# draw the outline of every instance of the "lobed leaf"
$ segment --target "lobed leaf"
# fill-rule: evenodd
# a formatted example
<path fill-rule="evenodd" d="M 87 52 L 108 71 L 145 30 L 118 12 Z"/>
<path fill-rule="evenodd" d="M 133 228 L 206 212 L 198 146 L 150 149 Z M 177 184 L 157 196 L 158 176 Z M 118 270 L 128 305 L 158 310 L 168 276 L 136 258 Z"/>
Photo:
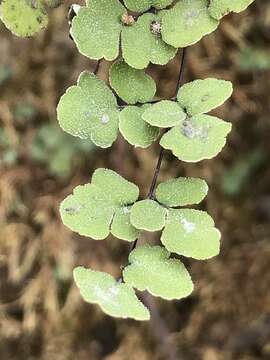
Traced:
<path fill-rule="evenodd" d="M 196 80 L 186 84 L 182 86 L 177 95 L 177 99 L 182 108 L 191 116 L 198 115 L 208 112 L 224 103 L 232 94 L 233 90 L 231 81 L 220 80 L 212 78 L 208 78 L 203 80 Z"/>
<path fill-rule="evenodd" d="M 64 199 L 60 206 L 60 212 L 63 223 L 72 230 L 84 236 L 88 236 L 96 240 L 106 239 L 112 229 L 115 235 L 124 240 L 129 241 L 134 241 L 138 234 L 137 230 L 133 228 L 128 218 L 129 214 L 126 210 L 127 207 L 138 199 L 139 194 L 139 190 L 137 186 L 129 182 L 113 171 L 101 168 L 96 170 L 92 177 L 92 183 L 76 187 L 71 195 Z"/>
<path fill-rule="evenodd" d="M 124 100 L 127 104 L 145 103 L 153 99 L 156 92 L 156 85 L 154 80 L 142 70 L 135 69 L 131 67 L 123 61 L 112 64 L 110 71 L 110 84 L 120 98 Z"/>
<path fill-rule="evenodd" d="M 147 67 L 150 62 L 154 64 L 164 65 L 175 56 L 177 50 L 163 41 L 160 35 L 160 29 L 162 20 L 160 14 L 156 15 L 154 14 L 146 13 L 138 18 L 137 22 L 131 26 L 125 26 L 122 31 L 122 52 L 124 60 L 131 66 L 137 69 L 143 69 Z"/>
<path fill-rule="evenodd" d="M 78 14 L 73 19 L 72 23 L 71 34 L 80 52 L 84 55 L 93 59 L 99 59 L 103 58 L 110 61 L 115 59 L 119 53 L 119 44 L 120 34 L 122 29 L 121 18 L 126 11 L 123 5 L 117 0 L 92 0 L 88 3 L 88 7 L 81 7 Z"/>
<path fill-rule="evenodd" d="M 132 226 L 131 222 L 130 221 L 130 207 L 129 208 L 128 206 L 117 209 L 115 213 L 113 222 L 111 226 L 111 233 L 116 237 L 123 240 L 130 241 L 134 241 L 138 238 L 140 233 L 139 230 Z"/>
<path fill-rule="evenodd" d="M 226 137 L 231 130 L 231 124 L 212 116 L 206 115 L 198 115 L 187 119 L 181 122 L 181 124 L 174 127 L 161 137 L 160 143 L 163 148 L 171 150 L 175 156 L 177 156 L 180 160 L 188 162 L 197 162 L 206 159 L 212 158 L 218 154 L 224 146 L 226 142 Z"/>
<path fill-rule="evenodd" d="M 118 133 L 119 115 L 116 98 L 110 89 L 106 86 L 104 82 L 100 80 L 93 74 L 83 72 L 79 77 L 77 85 L 70 87 L 60 99 L 57 109 L 57 115 L 60 126 L 69 134 L 85 139 L 89 139 L 95 144 L 103 148 L 110 147 L 117 137 Z"/>
<path fill-rule="evenodd" d="M 140 147 L 145 148 L 149 146 L 158 138 L 159 134 L 159 129 L 150 125 L 142 119 L 142 115 L 144 111 L 146 105 L 142 107 L 129 106 L 122 110 L 120 114 L 120 119 L 119 128 L 121 133 L 128 142 L 132 145 Z"/>
<path fill-rule="evenodd" d="M 189 295 L 193 290 L 193 284 L 190 275 L 181 261 L 174 259 L 169 259 L 170 253 L 165 248 L 158 246 L 143 245 L 137 248 L 130 253 L 129 258 L 130 265 L 125 268 L 123 272 L 124 281 L 128 284 L 142 291 L 147 290 L 152 294 L 169 300 L 174 299 L 180 299 Z"/>
<path fill-rule="evenodd" d="M 136 295 L 134 290 L 128 285 L 124 283 L 118 282 L 109 274 L 92 270 L 81 267 L 74 268 L 73 274 L 75 282 L 79 289 L 81 295 L 86 302 L 98 304 L 105 313 L 111 316 L 123 318 L 132 318 L 136 320 L 149 320 L 150 316 L 148 309 L 140 302 Z"/>
<path fill-rule="evenodd" d="M 152 7 L 159 9 L 165 8 L 170 5 L 172 4 L 173 0 L 124 0 L 124 2 L 127 8 L 132 11 L 137 12 L 142 12 L 146 11 Z"/>
<path fill-rule="evenodd" d="M 166 225 L 161 237 L 161 241 L 166 248 L 170 251 L 178 254 L 200 260 L 208 259 L 218 255 L 220 248 L 220 233 L 214 226 L 213 220 L 206 212 L 190 209 L 170 209 Z"/>
<path fill-rule="evenodd" d="M 246 9 L 249 5 L 255 1 L 256 0 L 210 0 L 209 8 L 209 12 L 212 17 L 218 20 L 225 16 L 226 15 L 231 12 L 235 12 L 238 13 Z"/>
<path fill-rule="evenodd" d="M 1 19 L 7 28 L 13 33 L 18 36 L 23 37 L 27 37 L 31 36 L 47 26 L 48 20 L 47 14 L 44 8 L 43 1 L 39 0 L 34 1 L 18 0 L 4 0 L 1 2 L 0 9 Z"/>
<path fill-rule="evenodd" d="M 203 180 L 198 178 L 194 178 L 178 177 L 180 178 L 170 180 L 159 184 L 156 190 L 156 199 L 161 203 L 169 207 L 173 207 L 191 205 L 200 203 L 205 197 L 208 191 L 208 187 L 207 183 Z"/>
<path fill-rule="evenodd" d="M 215 19 L 211 17 L 208 11 L 208 0 L 180 0 L 174 7 L 169 10 L 164 11 L 164 14 L 162 18 L 162 27 L 161 32 L 163 40 L 168 44 L 176 48 L 189 46 L 199 41 L 204 36 L 214 31 L 218 26 L 219 22 Z"/>
<path fill-rule="evenodd" d="M 180 106 L 176 102 L 167 100 L 163 100 L 149 107 L 144 111 L 142 116 L 145 121 L 151 125 L 164 128 L 171 127 L 181 123 L 186 117 L 186 114 Z"/>
<path fill-rule="evenodd" d="M 138 229 L 142 230 L 151 231 L 156 231 L 161 230 L 164 226 L 167 213 L 167 210 L 156 202 L 156 201 L 148 199 L 139 201 L 134 204 L 131 209 L 130 220 L 133 226 Z"/>

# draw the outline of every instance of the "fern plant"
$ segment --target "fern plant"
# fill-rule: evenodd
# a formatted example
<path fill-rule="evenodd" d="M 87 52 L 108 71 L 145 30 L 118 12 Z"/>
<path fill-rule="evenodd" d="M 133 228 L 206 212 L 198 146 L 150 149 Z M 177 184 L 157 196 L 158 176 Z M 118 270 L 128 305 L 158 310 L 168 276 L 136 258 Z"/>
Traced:
<path fill-rule="evenodd" d="M 190 205 L 199 204 L 207 195 L 208 187 L 204 179 L 180 177 L 158 184 L 158 177 L 165 149 L 170 150 L 180 161 L 193 162 L 213 158 L 222 150 L 231 129 L 231 124 L 207 113 L 225 102 L 232 95 L 232 83 L 212 78 L 196 80 L 182 85 L 186 48 L 217 28 L 222 17 L 231 12 L 241 12 L 255 0 L 122 0 L 86 0 L 86 5 L 82 7 L 77 6 L 71 24 L 71 35 L 80 53 L 98 61 L 95 73 L 83 71 L 79 77 L 76 85 L 71 86 L 60 99 L 57 109 L 59 124 L 69 134 L 92 142 L 99 147 L 108 148 L 113 144 L 120 132 L 129 143 L 137 147 L 146 148 L 159 139 L 160 152 L 156 168 L 147 198 L 141 200 L 138 187 L 110 169 L 97 169 L 88 184 L 78 186 L 61 203 L 60 212 L 63 223 L 73 231 L 96 240 L 103 240 L 110 234 L 124 241 L 132 243 L 127 265 L 123 269 L 121 279 L 115 279 L 109 274 L 82 267 L 74 268 L 74 279 L 85 301 L 99 304 L 103 311 L 112 316 L 142 320 L 149 320 L 150 312 L 136 295 L 135 290 L 148 291 L 153 295 L 169 300 L 188 297 L 194 289 L 191 277 L 181 260 L 174 258 L 171 253 L 199 260 L 210 259 L 219 253 L 221 235 L 212 218 L 206 212 L 190 208 Z M 43 17 L 44 1 L 32 1 L 21 0 L 16 2 L 4 0 L 1 6 L 1 16 L 6 26 L 16 33 L 26 36 L 43 26 L 47 20 Z M 145 71 L 149 64 L 166 65 L 177 53 L 179 48 L 183 48 L 180 73 L 175 98 L 160 100 L 155 99 L 156 83 Z M 154 232 L 161 231 L 160 245 L 138 244 L 142 231 Z M 99 62 L 113 61 L 109 74 L 109 85 L 97 77 Z M 34 21 L 26 29 L 26 22 L 21 23 L 23 11 Z"/>

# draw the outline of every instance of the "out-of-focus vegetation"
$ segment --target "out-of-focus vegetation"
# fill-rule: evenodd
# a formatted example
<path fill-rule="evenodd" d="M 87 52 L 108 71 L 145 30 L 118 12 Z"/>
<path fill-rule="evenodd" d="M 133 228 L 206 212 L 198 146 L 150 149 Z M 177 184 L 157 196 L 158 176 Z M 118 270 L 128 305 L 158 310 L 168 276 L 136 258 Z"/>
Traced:
<path fill-rule="evenodd" d="M 67 14 L 69 2 L 52 12 L 48 29 L 32 39 L 22 40 L 14 37 L 0 24 L 0 290 L 0 358 L 6 360 L 101 360 L 157 360 L 170 359 L 168 353 L 174 353 L 177 360 L 269 360 L 270 313 L 269 274 L 270 252 L 270 192 L 269 144 L 270 122 L 269 117 L 270 71 L 266 61 L 243 55 L 247 48 L 268 53 L 270 38 L 270 0 L 257 0 L 245 13 L 226 17 L 218 31 L 207 37 L 199 44 L 188 49 L 185 77 L 187 82 L 196 78 L 217 77 L 233 81 L 235 90 L 231 101 L 215 111 L 216 115 L 230 120 L 234 127 L 228 145 L 216 159 L 198 164 L 181 164 L 168 153 L 162 168 L 160 181 L 179 176 L 197 176 L 207 180 L 212 190 L 202 206 L 214 217 L 223 234 L 221 256 L 204 264 L 186 261 L 187 266 L 196 284 L 195 292 L 190 298 L 181 302 L 157 302 L 150 305 L 159 311 L 164 322 L 161 328 L 158 316 L 148 325 L 110 319 L 93 306 L 83 303 L 72 282 L 72 269 L 79 264 L 119 276 L 120 266 L 126 263 L 129 246 L 112 238 L 100 243 L 73 234 L 60 223 L 58 206 L 77 184 L 89 182 L 90 176 L 96 168 L 104 166 L 116 170 L 135 183 L 146 193 L 152 178 L 157 152 L 154 145 L 149 151 L 133 149 L 120 138 L 111 150 L 102 151 L 79 149 L 64 136 L 55 121 L 55 108 L 60 96 L 76 79 L 82 70 L 91 69 L 95 66 L 78 53 L 68 34 Z M 173 60 L 165 69 L 151 74 L 159 84 L 158 94 L 163 97 L 173 96 L 175 89 L 175 76 L 179 63 Z M 74 152 L 68 161 L 71 170 L 65 178 L 51 172 L 50 167 L 61 141 Z M 48 155 L 47 160 L 33 158 L 32 148 L 38 144 Z M 106 69 L 102 64 L 99 76 L 106 78 Z"/>

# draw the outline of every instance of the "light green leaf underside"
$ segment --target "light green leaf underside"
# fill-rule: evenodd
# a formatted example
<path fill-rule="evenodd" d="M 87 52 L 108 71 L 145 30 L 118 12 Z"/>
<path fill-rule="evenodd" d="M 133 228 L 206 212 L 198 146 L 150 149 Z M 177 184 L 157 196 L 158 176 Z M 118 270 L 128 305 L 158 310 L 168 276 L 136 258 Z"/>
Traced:
<path fill-rule="evenodd" d="M 81 296 L 86 302 L 98 304 L 105 313 L 111 316 L 123 318 L 132 318 L 136 320 L 149 320 L 150 316 L 148 309 L 140 302 L 136 295 L 134 290 L 128 285 L 117 281 L 109 274 L 88 269 L 81 267 L 74 268 L 73 274 L 75 282 L 80 291 Z"/>
<path fill-rule="evenodd" d="M 161 19 L 159 15 L 156 15 L 147 13 L 139 17 L 137 21 L 134 25 L 124 27 L 122 31 L 122 49 L 123 57 L 128 64 L 133 67 L 139 69 L 145 69 L 150 63 L 164 65 L 175 56 L 177 50 L 164 42 L 159 34 L 154 34 L 151 30 L 151 23 L 156 22 L 161 23 Z"/>
<path fill-rule="evenodd" d="M 167 43 L 175 47 L 185 47 L 193 44 L 199 41 L 204 36 L 214 31 L 218 26 L 219 22 L 211 17 L 210 16 L 207 8 L 208 4 L 208 0 L 180 0 L 172 9 L 164 11 L 165 13 L 162 19 L 162 29 L 161 31 L 163 40 Z"/>
<path fill-rule="evenodd" d="M 112 224 L 111 229 L 111 233 L 116 237 L 123 240 L 130 241 L 134 241 L 138 238 L 140 233 L 138 229 L 134 228 L 131 224 L 130 219 L 130 207 L 123 207 L 116 210 Z"/>
<path fill-rule="evenodd" d="M 152 100 L 156 92 L 156 85 L 154 80 L 142 70 L 135 69 L 131 67 L 123 61 L 115 63 L 111 66 L 110 73 L 110 82 L 111 86 L 115 91 L 119 97 L 129 104 L 144 103 Z"/>
<path fill-rule="evenodd" d="M 161 203 L 169 207 L 173 207 L 191 205 L 200 203 L 205 197 L 207 195 L 208 189 L 207 183 L 203 180 L 198 178 L 189 178 L 181 177 L 176 179 L 172 179 L 166 182 L 159 184 L 156 190 L 156 199 Z"/>
<path fill-rule="evenodd" d="M 71 34 L 80 52 L 84 55 L 93 59 L 99 59 L 104 58 L 107 60 L 113 60 L 118 56 L 119 50 L 119 40 L 122 27 L 121 20 L 122 15 L 127 11 L 125 9 L 118 0 L 92 0 L 89 3 L 89 7 L 82 7 L 79 11 L 78 15 L 74 17 L 72 23 Z"/>
<path fill-rule="evenodd" d="M 189 295 L 193 290 L 193 284 L 190 275 L 181 261 L 174 259 L 169 259 L 170 254 L 164 247 L 144 245 L 133 250 L 129 256 L 130 265 L 125 268 L 123 272 L 124 281 L 128 284 L 142 291 L 147 290 L 152 294 L 169 300 L 174 299 L 180 299 Z"/>
<path fill-rule="evenodd" d="M 120 114 L 120 119 L 119 128 L 121 133 L 128 142 L 132 145 L 140 147 L 145 148 L 149 146 L 158 138 L 159 134 L 159 129 L 150 125 L 142 119 L 142 115 L 146 106 L 141 107 L 141 108 L 133 106 L 127 106 Z"/>
<path fill-rule="evenodd" d="M 231 82 L 212 78 L 201 80 L 196 80 L 187 84 L 183 85 L 179 91 L 177 98 L 178 101 L 181 106 L 190 116 L 202 114 L 208 112 L 224 103 L 232 94 L 233 90 Z"/>
<path fill-rule="evenodd" d="M 171 127 L 175 125 L 179 124 L 186 118 L 186 114 L 183 110 L 176 102 L 167 100 L 163 100 L 153 105 L 145 110 L 143 114 L 143 119 L 148 123 L 154 126 L 157 126 L 162 128 Z"/>
<path fill-rule="evenodd" d="M 131 210 L 130 220 L 133 226 L 138 229 L 149 231 L 156 231 L 160 230 L 164 227 L 166 218 L 167 210 L 161 206 L 155 201 L 147 199 L 135 203 L 132 207 Z"/>
<path fill-rule="evenodd" d="M 39 31 L 43 28 L 47 26 L 48 18 L 44 8 L 43 2 L 39 0 L 35 1 L 33 5 L 30 0 L 3 0 L 0 6 L 0 15 L 1 19 L 7 28 L 13 33 L 18 36 L 23 37 L 27 37 L 31 36 Z"/>
<path fill-rule="evenodd" d="M 98 146 L 103 148 L 110 147 L 117 137 L 118 133 L 119 115 L 116 99 L 112 92 L 103 81 L 99 80 L 95 75 L 84 72 L 79 77 L 77 86 L 71 86 L 61 98 L 57 108 L 57 115 L 60 126 L 69 134 L 85 139 L 89 139 Z"/>
<path fill-rule="evenodd" d="M 60 206 L 60 212 L 63 223 L 72 230 L 84 236 L 88 236 L 96 240 L 104 239 L 109 235 L 111 227 L 115 236 L 128 241 L 132 241 L 136 238 L 137 232 L 130 223 L 128 218 L 129 212 L 125 209 L 128 205 L 134 203 L 138 198 L 139 194 L 139 190 L 137 186 L 129 182 L 113 171 L 101 168 L 96 170 L 93 175 L 91 184 L 87 184 L 82 186 L 78 186 L 74 189 L 73 194 L 64 199 Z"/>
<path fill-rule="evenodd" d="M 150 7 L 154 7 L 157 9 L 161 9 L 166 7 L 172 4 L 173 0 L 124 0 L 124 2 L 127 8 L 132 11 L 138 12 L 142 12 L 147 11 Z"/>
<path fill-rule="evenodd" d="M 161 241 L 166 248 L 170 251 L 178 254 L 200 260 L 208 259 L 218 255 L 220 248 L 220 233 L 214 226 L 213 220 L 206 212 L 190 209 L 182 209 L 180 210 L 174 209 L 169 210 L 169 216 L 167 220 L 166 225 L 161 237 Z"/>
<path fill-rule="evenodd" d="M 210 0 L 209 11 L 210 15 L 214 18 L 219 20 L 220 19 L 224 16 L 231 12 L 235 12 L 238 13 L 246 9 L 249 5 L 255 1 L 256 0 Z"/>
<path fill-rule="evenodd" d="M 195 162 L 212 158 L 220 152 L 226 143 L 226 137 L 231 130 L 231 124 L 212 116 L 206 115 L 198 115 L 184 120 L 181 124 L 174 127 L 166 133 L 163 136 L 160 141 L 161 146 L 166 149 L 171 150 L 175 156 L 177 156 L 180 160 L 188 162 Z"/>

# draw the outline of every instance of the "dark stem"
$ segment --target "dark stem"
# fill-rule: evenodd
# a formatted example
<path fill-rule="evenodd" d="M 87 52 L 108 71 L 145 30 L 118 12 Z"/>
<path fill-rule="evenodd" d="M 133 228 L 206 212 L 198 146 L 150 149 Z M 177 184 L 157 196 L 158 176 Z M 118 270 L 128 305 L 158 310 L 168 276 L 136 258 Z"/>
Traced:
<path fill-rule="evenodd" d="M 159 156 L 155 170 L 154 174 L 149 191 L 147 198 L 150 199 L 154 199 L 155 195 L 155 193 L 158 177 L 161 169 L 162 161 L 164 157 L 164 148 L 161 148 L 160 151 Z M 185 64 L 186 54 L 186 48 L 183 48 L 181 57 L 180 68 L 177 84 L 176 89 L 176 94 L 174 98 L 175 99 L 176 99 L 178 91 L 183 84 L 183 77 Z M 136 247 L 138 242 L 137 238 L 132 245 L 130 252 L 134 250 Z"/>
<path fill-rule="evenodd" d="M 161 148 L 160 151 L 159 156 L 156 167 L 152 181 L 150 188 L 149 193 L 147 197 L 149 199 L 153 199 L 155 195 L 155 191 L 158 178 L 160 171 L 163 158 L 164 154 L 164 148 Z"/>
<path fill-rule="evenodd" d="M 97 75 L 101 62 L 101 60 L 98 60 L 95 67 L 93 73 L 95 74 L 93 75 Z"/>
<path fill-rule="evenodd" d="M 182 52 L 180 68 L 177 84 L 175 94 L 175 100 L 177 97 L 177 95 L 180 88 L 183 84 L 184 80 L 183 73 L 184 75 L 184 71 L 186 56 L 186 52 L 187 48 L 183 48 Z"/>

